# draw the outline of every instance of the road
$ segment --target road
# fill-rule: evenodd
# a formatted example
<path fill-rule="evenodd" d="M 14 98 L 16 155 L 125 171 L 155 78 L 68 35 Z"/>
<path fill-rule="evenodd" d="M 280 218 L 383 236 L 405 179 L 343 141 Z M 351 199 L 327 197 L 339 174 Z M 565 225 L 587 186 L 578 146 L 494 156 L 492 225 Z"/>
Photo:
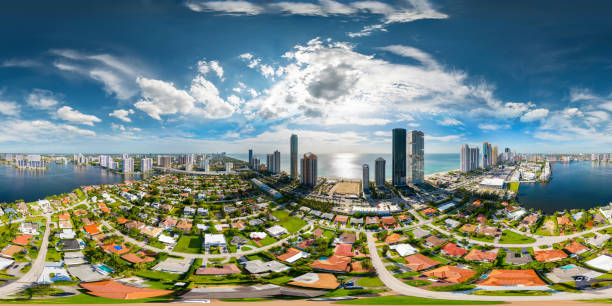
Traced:
<path fill-rule="evenodd" d="M 395 277 L 391 271 L 387 270 L 377 250 L 374 237 L 372 233 L 367 233 L 367 243 L 372 263 L 380 280 L 389 288 L 394 291 L 403 295 L 439 299 L 467 300 L 496 301 L 502 300 L 507 301 L 543 301 L 566 300 L 600 299 L 612 297 L 612 288 L 576 294 L 577 293 L 556 293 L 550 296 L 487 296 L 471 295 L 460 293 L 430 291 L 411 286 L 404 283 Z"/>
<path fill-rule="evenodd" d="M 102 223 L 104 225 L 110 230 L 112 230 L 115 234 L 123 237 L 125 241 L 137 246 L 151 250 L 155 252 L 165 252 L 172 255 L 188 258 L 216 259 L 221 258 L 228 259 L 232 257 L 239 257 L 245 255 L 253 254 L 268 250 L 274 247 L 279 246 L 286 242 L 290 238 L 295 236 L 297 234 L 290 235 L 287 237 L 269 245 L 258 248 L 254 248 L 248 251 L 239 251 L 234 253 L 212 254 L 198 254 L 188 253 L 169 251 L 153 247 L 147 244 L 143 241 L 139 241 L 132 238 L 122 233 L 103 220 Z M 304 226 L 304 228 L 313 224 L 309 223 Z"/>
<path fill-rule="evenodd" d="M 50 215 L 46 215 L 46 228 L 44 233 L 43 238 L 38 255 L 32 265 L 31 269 L 24 275 L 19 279 L 6 285 L 7 286 L 0 287 L 0 296 L 7 297 L 15 294 L 22 291 L 36 283 L 41 275 L 45 264 L 48 247 L 50 231 Z"/>

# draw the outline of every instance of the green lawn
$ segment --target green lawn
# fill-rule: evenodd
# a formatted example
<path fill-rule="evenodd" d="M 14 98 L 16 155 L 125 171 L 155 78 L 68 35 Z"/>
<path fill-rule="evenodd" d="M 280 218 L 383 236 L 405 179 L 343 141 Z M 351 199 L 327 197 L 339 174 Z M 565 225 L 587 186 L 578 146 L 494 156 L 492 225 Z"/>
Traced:
<path fill-rule="evenodd" d="M 192 253 L 196 254 L 201 253 L 201 249 L 203 241 L 201 235 L 182 235 L 178 241 L 173 251 L 177 252 Z"/>
<path fill-rule="evenodd" d="M 515 193 L 518 192 L 519 186 L 520 186 L 520 182 L 510 182 L 509 185 L 509 189 L 510 191 L 514 191 Z"/>
<path fill-rule="evenodd" d="M 519 234 L 509 230 L 504 230 L 501 237 L 499 241 L 499 243 L 504 244 L 527 244 L 536 242 L 537 241 L 533 238 Z"/>
<path fill-rule="evenodd" d="M 300 218 L 293 216 L 289 216 L 289 211 L 285 210 L 277 210 L 273 212 L 274 216 L 279 219 L 279 225 L 287 229 L 291 234 L 296 232 L 306 225 L 306 221 Z"/>
<path fill-rule="evenodd" d="M 329 292 L 326 294 L 319 297 L 334 297 L 355 296 L 362 295 L 379 293 L 387 291 L 384 289 L 347 289 L 341 288 Z"/>
<path fill-rule="evenodd" d="M 48 248 L 46 257 L 46 261 L 61 261 L 63 255 L 54 248 Z"/>
<path fill-rule="evenodd" d="M 138 270 L 140 271 L 135 271 L 134 274 L 138 276 L 150 279 L 161 280 L 169 280 L 174 281 L 180 279 L 181 275 L 172 273 L 158 271 L 150 270 Z"/>
<path fill-rule="evenodd" d="M 417 287 L 421 287 L 426 286 L 431 284 L 431 281 L 425 280 L 416 279 L 412 280 L 408 280 L 403 282 L 411 286 Z"/>
<path fill-rule="evenodd" d="M 13 300 L 0 300 L 0 303 L 7 304 L 108 304 L 131 303 L 160 303 L 167 302 L 173 300 L 170 298 L 162 298 L 164 297 L 156 298 L 134 299 L 125 300 L 123 299 L 115 299 L 99 297 L 86 294 L 80 294 L 75 296 L 55 298 L 45 299 L 35 299 Z"/>
<path fill-rule="evenodd" d="M 359 279 L 356 284 L 359 286 L 366 287 L 379 287 L 384 285 L 381 280 L 377 277 L 363 277 Z"/>
<path fill-rule="evenodd" d="M 364 298 L 359 299 L 336 302 L 336 304 L 345 304 L 368 305 L 480 305 L 501 304 L 506 303 L 501 301 L 481 301 L 459 300 L 452 300 L 434 299 L 406 296 L 382 296 L 378 297 Z"/>

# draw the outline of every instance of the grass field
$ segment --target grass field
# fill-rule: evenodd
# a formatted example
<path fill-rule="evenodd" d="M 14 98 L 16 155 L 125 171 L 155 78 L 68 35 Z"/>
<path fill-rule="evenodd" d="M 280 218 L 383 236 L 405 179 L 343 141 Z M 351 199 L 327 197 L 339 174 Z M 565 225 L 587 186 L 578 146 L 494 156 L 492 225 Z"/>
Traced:
<path fill-rule="evenodd" d="M 359 286 L 366 287 L 379 287 L 384 285 L 381 280 L 377 277 L 363 277 L 359 279 L 356 284 Z"/>
<path fill-rule="evenodd" d="M 366 298 L 344 301 L 336 302 L 336 304 L 372 305 L 482 305 L 501 304 L 506 303 L 501 301 L 481 301 L 459 300 L 452 300 L 434 299 L 406 296 L 381 296 L 379 297 Z"/>
<path fill-rule="evenodd" d="M 156 298 L 134 299 L 127 299 L 129 300 L 119 299 L 104 298 L 85 294 L 80 294 L 74 296 L 57 298 L 43 299 L 8 300 L 0 300 L 0 303 L 5 304 L 107 304 L 140 303 L 161 303 L 171 301 L 171 298 Z"/>
<path fill-rule="evenodd" d="M 509 185 L 509 189 L 510 191 L 514 191 L 515 193 L 518 192 L 519 186 L 520 186 L 520 182 L 510 182 Z"/>
<path fill-rule="evenodd" d="M 527 244 L 536 242 L 537 241 L 533 238 L 519 234 L 509 230 L 504 230 L 501 237 L 499 241 L 499 243 L 506 244 Z"/>
<path fill-rule="evenodd" d="M 203 241 L 201 236 L 197 235 L 182 235 L 178 241 L 173 251 L 177 252 L 190 253 L 196 254 L 201 253 L 201 249 Z"/>
<path fill-rule="evenodd" d="M 290 233 L 294 233 L 296 232 L 306 225 L 306 221 L 297 217 L 289 215 L 289 211 L 285 210 L 277 210 L 273 212 L 274 216 L 279 219 L 279 225 L 285 228 Z"/>
<path fill-rule="evenodd" d="M 500 296 L 546 296 L 551 295 L 551 293 L 547 291 L 529 290 L 498 290 L 490 291 L 483 290 L 479 291 L 475 291 L 470 294 L 475 295 Z"/>

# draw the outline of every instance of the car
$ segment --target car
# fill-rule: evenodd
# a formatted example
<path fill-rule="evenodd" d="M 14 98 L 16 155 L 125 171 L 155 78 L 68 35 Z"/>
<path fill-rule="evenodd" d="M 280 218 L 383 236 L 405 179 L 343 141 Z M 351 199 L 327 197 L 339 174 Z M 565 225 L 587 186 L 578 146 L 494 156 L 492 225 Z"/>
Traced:
<path fill-rule="evenodd" d="M 354 286 L 354 282 L 350 281 L 349 282 L 345 282 L 344 284 L 345 288 L 347 286 Z"/>
<path fill-rule="evenodd" d="M 587 281 L 589 278 L 585 276 L 576 276 L 575 279 L 575 281 Z"/>

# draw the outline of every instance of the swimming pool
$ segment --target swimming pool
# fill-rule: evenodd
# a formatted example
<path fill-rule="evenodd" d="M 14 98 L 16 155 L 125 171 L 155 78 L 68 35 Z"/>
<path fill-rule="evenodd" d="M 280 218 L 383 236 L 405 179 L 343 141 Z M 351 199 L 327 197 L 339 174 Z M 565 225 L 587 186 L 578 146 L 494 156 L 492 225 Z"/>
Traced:
<path fill-rule="evenodd" d="M 560 269 L 571 269 L 577 267 L 573 264 L 571 264 L 564 266 L 560 267 Z"/>
<path fill-rule="evenodd" d="M 318 260 L 323 261 L 327 260 L 329 258 L 327 257 L 319 257 Z"/>
<path fill-rule="evenodd" d="M 109 267 L 104 264 L 98 264 L 97 267 L 102 270 L 108 273 L 112 273 L 114 271 L 113 269 Z"/>

